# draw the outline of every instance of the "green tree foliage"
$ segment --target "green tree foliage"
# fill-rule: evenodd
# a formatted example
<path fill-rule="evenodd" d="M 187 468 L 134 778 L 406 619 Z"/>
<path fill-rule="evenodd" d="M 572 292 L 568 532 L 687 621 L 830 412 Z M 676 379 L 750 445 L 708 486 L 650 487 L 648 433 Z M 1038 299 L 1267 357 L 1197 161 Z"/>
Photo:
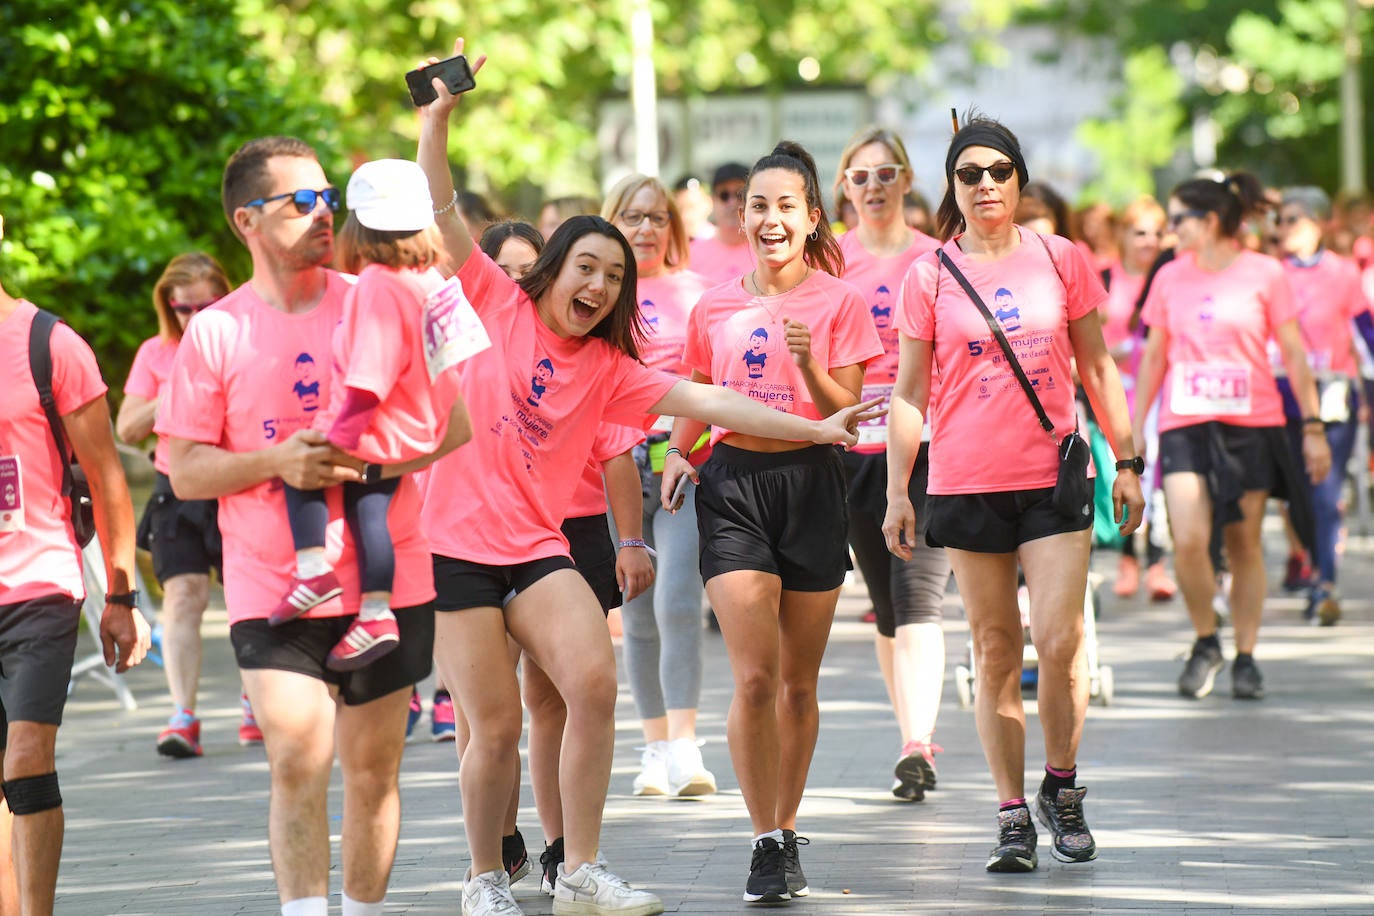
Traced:
<path fill-rule="evenodd" d="M 221 257 L 237 280 L 247 275 L 246 255 L 227 227 L 219 202 L 219 180 L 226 157 L 247 138 L 272 133 L 296 133 L 329 155 L 333 133 L 313 97 L 275 77 L 236 27 L 232 0 L 152 0 L 123 4 L 54 0 L 8 0 L 0 6 L 0 209 L 7 223 L 0 266 L 7 288 L 59 313 L 93 344 L 111 387 L 121 386 L 138 343 L 156 330 L 150 289 L 168 260 L 179 252 L 200 248 Z"/>
<path fill-rule="evenodd" d="M 1041 6 L 1030 15 L 1069 31 L 1113 37 L 1123 57 L 1125 90 L 1117 101 L 1118 118 L 1085 125 L 1082 136 L 1102 155 L 1104 175 L 1100 188 L 1107 191 L 1150 182 L 1170 158 L 1165 148 L 1186 149 L 1190 141 L 1187 132 L 1194 118 L 1211 118 L 1218 127 L 1217 165 L 1226 169 L 1248 168 L 1273 183 L 1314 183 L 1338 191 L 1340 98 L 1345 0 L 1186 0 L 1165 5 L 1151 0 L 1060 0 Z M 1361 81 L 1366 101 L 1374 97 L 1374 69 L 1368 49 L 1374 46 L 1374 15 L 1363 1 L 1357 7 L 1356 30 L 1366 50 L 1361 62 Z M 1366 144 L 1374 149 L 1374 122 L 1365 119 Z M 1177 89 L 1176 103 L 1170 106 L 1167 97 Z M 1174 66 L 1162 66 L 1164 51 Z"/>

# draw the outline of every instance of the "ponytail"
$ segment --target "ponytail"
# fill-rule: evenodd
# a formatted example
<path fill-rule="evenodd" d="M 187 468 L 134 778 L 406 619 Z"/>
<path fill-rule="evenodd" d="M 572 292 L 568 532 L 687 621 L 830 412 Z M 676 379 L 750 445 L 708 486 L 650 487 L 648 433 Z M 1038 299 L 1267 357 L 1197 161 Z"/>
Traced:
<path fill-rule="evenodd" d="M 1233 238 L 1239 234 L 1243 222 L 1249 217 L 1263 213 L 1269 206 L 1262 183 L 1251 172 L 1239 171 L 1218 180 L 1203 178 L 1186 181 L 1176 187 L 1171 195 L 1192 209 L 1217 214 L 1222 237 Z"/>
<path fill-rule="evenodd" d="M 820 217 L 815 231 L 805 239 L 804 261 L 810 266 L 824 271 L 836 277 L 842 277 L 844 270 L 844 257 L 827 218 L 816 165 L 812 156 L 799 144 L 793 141 L 781 140 L 770 154 L 759 159 L 750 171 L 746 184 L 746 207 L 748 188 L 756 174 L 769 169 L 782 169 L 799 175 L 803 181 L 807 211 L 820 210 Z"/>

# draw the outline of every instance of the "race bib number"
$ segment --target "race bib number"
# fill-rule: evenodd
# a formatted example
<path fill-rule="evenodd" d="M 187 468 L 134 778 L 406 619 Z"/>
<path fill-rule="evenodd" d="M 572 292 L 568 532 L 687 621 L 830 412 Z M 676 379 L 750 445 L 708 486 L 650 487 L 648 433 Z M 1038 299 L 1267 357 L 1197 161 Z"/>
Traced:
<path fill-rule="evenodd" d="M 858 429 L 858 445 L 880 445 L 885 446 L 888 442 L 887 414 L 880 417 L 860 423 Z M 893 385 L 863 385 L 860 401 L 866 402 L 878 398 L 890 399 L 893 389 Z"/>
<path fill-rule="evenodd" d="M 19 455 L 11 456 L 0 456 L 0 532 L 20 532 L 26 529 L 22 499 L 22 479 Z"/>
<path fill-rule="evenodd" d="M 490 340 L 480 319 L 464 294 L 460 280 L 455 276 L 428 296 L 425 303 L 421 325 L 422 341 L 427 370 L 432 383 L 443 372 L 490 347 Z"/>
<path fill-rule="evenodd" d="M 1184 416 L 1241 416 L 1251 414 L 1251 396 L 1250 369 L 1246 365 L 1183 363 L 1174 368 L 1170 407 L 1174 414 Z"/>

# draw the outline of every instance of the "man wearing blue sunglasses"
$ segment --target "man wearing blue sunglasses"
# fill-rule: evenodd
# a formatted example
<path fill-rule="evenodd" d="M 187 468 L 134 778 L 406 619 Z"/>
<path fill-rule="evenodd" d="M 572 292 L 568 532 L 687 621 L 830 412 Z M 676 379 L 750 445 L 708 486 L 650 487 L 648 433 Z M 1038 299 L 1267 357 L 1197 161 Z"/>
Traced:
<path fill-rule="evenodd" d="M 334 449 L 311 426 L 315 408 L 328 402 L 329 373 L 317 374 L 318 398 L 299 397 L 298 365 L 330 366 L 332 337 L 341 317 L 350 279 L 327 267 L 334 254 L 333 220 L 341 199 L 310 147 L 298 139 L 277 137 L 248 142 L 228 160 L 222 184 L 223 212 L 252 255 L 253 277 L 189 326 L 173 368 L 156 429 L 171 437 L 170 478 L 179 497 L 219 499 L 224 550 L 223 575 L 235 654 L 265 741 L 271 784 L 268 831 L 271 857 L 284 916 L 324 916 L 328 911 L 330 851 L 327 791 L 334 755 L 340 759 L 347 798 L 342 830 L 344 916 L 380 916 L 399 831 L 398 777 L 411 687 L 431 670 L 434 625 L 432 571 L 428 545 L 419 534 L 418 499 L 412 480 L 401 480 L 390 508 L 397 576 L 392 598 L 401 635 L 400 648 L 362 669 L 345 673 L 327 670 L 325 660 L 357 609 L 358 583 L 345 581 L 340 596 L 330 598 L 297 619 L 273 627 L 267 619 L 291 580 L 294 551 L 285 518 L 282 482 L 310 490 L 361 478 L 362 463 Z M 408 468 L 368 465 L 367 473 L 394 477 Z M 349 555 L 330 556 L 340 570 L 352 568 Z M 331 524 L 342 521 L 341 505 L 330 503 Z M 340 539 L 341 550 L 351 550 L 351 539 Z"/>

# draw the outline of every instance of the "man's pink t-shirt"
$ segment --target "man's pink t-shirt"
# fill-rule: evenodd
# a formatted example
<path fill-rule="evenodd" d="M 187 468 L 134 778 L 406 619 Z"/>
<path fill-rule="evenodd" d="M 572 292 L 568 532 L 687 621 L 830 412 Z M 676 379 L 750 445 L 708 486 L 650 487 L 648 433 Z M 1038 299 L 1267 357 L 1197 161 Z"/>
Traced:
<path fill-rule="evenodd" d="M 1300 266 L 1290 259 L 1283 260 L 1284 271 L 1293 291 L 1301 334 L 1311 367 L 1320 375 L 1341 375 L 1358 378 L 1359 372 L 1353 348 L 1352 321 L 1370 308 L 1362 287 L 1360 273 L 1354 262 L 1325 250 L 1316 264 L 1309 267 Z"/>
<path fill-rule="evenodd" d="M 239 454 L 270 447 L 311 426 L 315 414 L 328 404 L 332 342 L 350 284 L 342 275 L 327 270 L 327 289 L 321 302 L 307 313 L 288 314 L 266 304 L 248 282 L 191 321 L 177 356 L 155 429 L 159 434 L 211 445 Z M 293 581 L 295 558 L 281 480 L 274 479 L 219 498 L 219 524 L 223 539 L 225 593 L 231 623 L 267 617 Z M 388 526 L 395 553 L 394 607 L 410 607 L 431 601 L 435 596 L 428 544 L 420 533 L 418 492 L 409 477 L 402 479 L 390 504 Z M 329 512 L 326 549 L 344 587 L 344 595 L 311 609 L 307 617 L 330 617 L 357 613 L 359 592 L 356 555 L 343 518 L 341 488 L 327 489 Z"/>
<path fill-rule="evenodd" d="M 882 355 L 883 347 L 868 307 L 857 288 L 820 270 L 816 270 L 791 291 L 772 296 L 757 296 L 748 292 L 740 279 L 709 289 L 691 315 L 684 362 L 713 381 L 777 410 L 814 420 L 821 417 L 801 372 L 785 344 L 784 319 L 806 324 L 810 332 L 812 354 L 825 371 L 866 362 Z M 711 429 L 713 445 L 732 431 L 716 426 Z"/>
<path fill-rule="evenodd" d="M 422 520 L 434 554 L 485 564 L 505 566 L 569 553 L 560 528 L 603 421 L 642 428 L 649 410 L 680 379 L 648 368 L 599 338 L 560 338 L 540 320 L 534 301 L 485 254 L 475 249 L 457 274 L 493 345 L 460 365 L 462 388 L 473 426 L 473 440 L 433 465 L 427 480 Z"/>
<path fill-rule="evenodd" d="M 752 246 L 747 240 L 737 245 L 725 245 L 717 236 L 694 240 L 690 243 L 689 256 L 689 267 L 704 278 L 710 287 L 736 279 L 753 270 L 755 266 L 755 258 Z"/>
<path fill-rule="evenodd" d="M 0 510 L 0 606 L 47 596 L 85 597 L 79 549 L 71 528 L 69 500 L 62 496 L 63 465 L 30 370 L 29 349 L 30 329 L 38 308 L 23 299 L 0 326 L 0 416 L 0 506 L 11 507 L 17 495 L 19 511 Z M 58 413 L 64 417 L 104 395 L 107 389 L 90 346 L 70 327 L 59 322 L 51 333 L 52 387 Z"/>
<path fill-rule="evenodd" d="M 567 518 L 574 518 L 599 515 L 607 513 L 608 504 L 603 475 L 604 463 L 629 451 L 645 439 L 645 434 L 641 429 L 614 424 L 602 423 L 591 454 L 567 510 Z"/>
<path fill-rule="evenodd" d="M 1280 426 L 1286 422 L 1283 409 L 1266 348 L 1278 325 L 1297 317 L 1292 291 L 1281 265 L 1273 258 L 1243 249 L 1232 264 L 1222 271 L 1208 271 L 1197 265 L 1195 258 L 1177 259 L 1158 270 L 1142 313 L 1144 323 L 1167 333 L 1166 372 L 1163 380 L 1159 425 L 1160 432 L 1215 421 L 1242 427 Z"/>
<path fill-rule="evenodd" d="M 398 270 L 373 263 L 364 268 L 345 297 L 343 317 L 333 340 L 333 376 L 329 404 L 311 421 L 314 429 L 328 433 L 344 400 L 346 386 L 376 394 L 380 402 L 356 448 L 348 451 L 366 461 L 386 464 L 409 461 L 435 452 L 446 434 L 449 415 L 459 393 L 458 373 L 450 366 L 432 380 L 426 363 L 427 299 L 446 282 L 438 270 Z"/>
<path fill-rule="evenodd" d="M 1041 427 L 1036 412 L 1005 359 L 1001 347 L 980 311 L 932 252 L 915 262 L 904 281 L 898 308 L 898 330 L 914 339 L 933 341 L 938 388 L 938 415 L 930 450 L 929 493 L 943 495 L 1027 490 L 1054 486 L 1059 465 L 1056 445 Z M 994 262 L 969 260 L 953 239 L 942 250 L 963 273 L 999 323 L 1060 438 L 1075 429 L 1074 384 L 1071 373 L 1073 351 L 1068 324 L 1100 308 L 1107 295 L 1079 248 L 1059 236 L 1041 236 L 1018 226 L 1021 242 L 1010 254 Z"/>
<path fill-rule="evenodd" d="M 865 370 L 863 400 L 890 396 L 897 374 L 900 351 L 900 339 L 895 320 L 896 301 L 900 292 L 902 282 L 911 264 L 921 255 L 940 247 L 937 240 L 917 230 L 912 245 L 897 255 L 882 257 L 871 254 L 859 241 L 857 231 L 849 231 L 838 239 L 845 261 L 844 280 L 854 286 L 865 299 L 884 349 L 883 354 L 868 363 Z M 853 449 L 860 453 L 882 453 L 886 447 L 886 415 L 860 428 L 860 444 Z"/>
<path fill-rule="evenodd" d="M 690 314 L 708 287 L 706 278 L 691 270 L 680 270 L 649 277 L 639 277 L 637 291 L 640 315 L 648 330 L 649 339 L 640 356 L 645 365 L 682 377 L 690 377 L 690 371 L 683 363 L 682 357 Z"/>
<path fill-rule="evenodd" d="M 133 395 L 152 402 L 158 398 L 169 375 L 180 341 L 157 336 L 146 340 L 138 349 L 123 390 L 125 395 Z M 154 467 L 163 474 L 169 474 L 169 448 L 167 436 L 158 435 L 154 455 Z"/>

